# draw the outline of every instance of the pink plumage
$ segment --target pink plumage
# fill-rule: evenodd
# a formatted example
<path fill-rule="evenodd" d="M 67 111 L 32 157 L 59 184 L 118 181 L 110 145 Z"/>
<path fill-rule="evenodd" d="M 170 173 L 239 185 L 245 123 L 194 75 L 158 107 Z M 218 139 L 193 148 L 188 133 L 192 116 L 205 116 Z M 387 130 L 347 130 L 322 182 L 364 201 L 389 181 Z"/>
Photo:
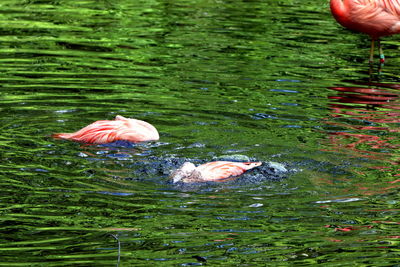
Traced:
<path fill-rule="evenodd" d="M 172 173 L 171 177 L 175 183 L 176 182 L 181 181 L 185 183 L 196 182 L 202 182 L 213 181 L 220 182 L 230 177 L 238 176 L 251 169 L 261 165 L 263 162 L 241 162 L 219 161 L 212 162 L 206 163 L 196 167 L 193 163 L 187 162 L 184 163 L 181 168 Z"/>
<path fill-rule="evenodd" d="M 330 3 L 332 13 L 336 20 L 344 27 L 370 35 L 372 39 L 377 39 L 384 36 L 400 33 L 400 0 L 331 0 Z"/>
<path fill-rule="evenodd" d="M 117 115 L 115 120 L 103 120 L 97 121 L 89 125 L 74 133 L 57 133 L 52 135 L 52 137 L 86 143 L 101 144 L 109 143 L 122 140 L 133 142 L 140 142 L 158 140 L 159 136 L 158 132 L 154 126 L 142 120 L 132 119 Z"/>
<path fill-rule="evenodd" d="M 373 58 L 374 42 L 376 39 L 378 42 L 380 37 L 396 34 L 400 33 L 400 0 L 331 0 L 330 5 L 331 11 L 336 20 L 343 26 L 352 30 L 368 34 L 371 38 L 371 44 L 370 61 L 371 63 Z M 381 63 L 384 63 L 384 57 L 381 47 L 380 49 Z"/>

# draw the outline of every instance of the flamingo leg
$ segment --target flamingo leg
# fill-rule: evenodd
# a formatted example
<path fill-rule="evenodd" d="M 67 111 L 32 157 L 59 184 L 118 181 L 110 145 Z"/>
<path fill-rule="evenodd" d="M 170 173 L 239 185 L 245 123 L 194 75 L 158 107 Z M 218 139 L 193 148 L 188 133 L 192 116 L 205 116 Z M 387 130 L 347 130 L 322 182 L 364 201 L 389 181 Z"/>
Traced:
<path fill-rule="evenodd" d="M 370 55 L 369 60 L 370 65 L 374 64 L 373 63 L 374 49 L 375 40 L 373 39 L 371 39 Z"/>
<path fill-rule="evenodd" d="M 380 59 L 380 63 L 383 65 L 385 62 L 385 58 L 381 44 L 380 40 L 378 39 L 379 55 Z"/>
<path fill-rule="evenodd" d="M 385 57 L 383 53 L 383 51 L 380 40 L 378 38 L 378 42 L 379 56 L 379 63 L 380 63 L 379 65 L 378 74 L 381 74 L 382 72 L 382 68 L 384 65 L 385 61 Z"/>
<path fill-rule="evenodd" d="M 374 46 L 375 40 L 373 39 L 371 39 L 370 57 L 369 58 L 369 74 L 370 78 L 371 78 L 373 71 L 373 60 L 374 50 Z"/>

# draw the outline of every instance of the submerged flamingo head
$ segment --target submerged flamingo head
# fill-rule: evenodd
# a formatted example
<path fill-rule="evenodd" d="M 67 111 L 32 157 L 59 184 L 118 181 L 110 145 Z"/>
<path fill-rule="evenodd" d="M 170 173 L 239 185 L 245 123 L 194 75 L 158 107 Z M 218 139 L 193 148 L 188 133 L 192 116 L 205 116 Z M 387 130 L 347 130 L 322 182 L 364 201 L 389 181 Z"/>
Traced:
<path fill-rule="evenodd" d="M 196 167 L 193 163 L 189 162 L 185 162 L 182 166 L 182 167 L 175 171 L 171 176 L 173 180 L 173 184 L 174 183 L 181 181 L 182 179 L 187 177 L 191 175 L 196 168 Z"/>

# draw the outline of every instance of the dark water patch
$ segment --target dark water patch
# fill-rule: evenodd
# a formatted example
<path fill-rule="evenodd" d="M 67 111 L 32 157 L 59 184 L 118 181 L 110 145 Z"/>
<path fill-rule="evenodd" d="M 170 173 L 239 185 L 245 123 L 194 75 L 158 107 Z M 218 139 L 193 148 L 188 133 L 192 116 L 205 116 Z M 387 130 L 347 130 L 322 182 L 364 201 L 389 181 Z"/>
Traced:
<path fill-rule="evenodd" d="M 175 188 L 180 188 L 185 189 L 192 188 L 206 188 L 211 187 L 215 188 L 222 184 L 225 186 L 247 186 L 258 185 L 268 181 L 278 181 L 286 178 L 289 172 L 282 164 L 270 162 L 264 162 L 262 166 L 255 168 L 254 170 L 248 171 L 237 178 L 226 182 L 215 182 L 197 183 L 189 184 L 181 183 L 173 184 L 169 177 L 173 171 L 181 167 L 186 162 L 191 162 L 197 165 L 207 163 L 204 160 L 187 158 L 176 158 L 174 157 L 170 158 L 166 157 L 164 158 L 150 157 L 149 160 L 136 163 L 133 166 L 134 171 L 133 172 L 135 177 L 140 177 L 145 180 L 149 179 L 154 179 L 154 177 L 159 177 L 160 181 L 158 182 L 165 182 Z M 224 160 L 233 160 L 229 157 L 225 157 Z"/>

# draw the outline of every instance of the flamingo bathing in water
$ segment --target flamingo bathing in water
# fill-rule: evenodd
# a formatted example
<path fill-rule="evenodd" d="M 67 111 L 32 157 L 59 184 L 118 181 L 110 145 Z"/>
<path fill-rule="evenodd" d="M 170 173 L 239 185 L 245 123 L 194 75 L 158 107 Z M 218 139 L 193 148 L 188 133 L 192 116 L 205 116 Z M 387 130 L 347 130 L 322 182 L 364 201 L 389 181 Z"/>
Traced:
<path fill-rule="evenodd" d="M 343 26 L 352 30 L 368 34 L 371 38 L 371 45 L 369 62 L 372 66 L 374 47 L 374 42 L 377 41 L 379 49 L 381 66 L 385 60 L 379 38 L 385 36 L 400 33 L 400 0 L 331 0 L 330 5 L 331 11 L 336 20 Z"/>
<path fill-rule="evenodd" d="M 227 178 L 240 175 L 249 170 L 256 167 L 262 165 L 262 162 L 241 162 L 219 161 L 212 162 L 206 163 L 196 167 L 193 163 L 187 162 L 184 163 L 181 168 L 172 173 L 171 177 L 174 183 L 181 181 L 185 183 L 202 182 L 206 182 L 210 181 L 219 182 L 223 181 Z"/>
<path fill-rule="evenodd" d="M 139 142 L 150 141 L 159 139 L 159 134 L 154 126 L 142 120 L 132 119 L 117 115 L 114 120 L 103 120 L 97 121 L 89 125 L 74 133 L 57 133 L 52 135 L 52 137 L 80 142 L 98 144 L 104 144 L 122 140 L 133 142 Z"/>

